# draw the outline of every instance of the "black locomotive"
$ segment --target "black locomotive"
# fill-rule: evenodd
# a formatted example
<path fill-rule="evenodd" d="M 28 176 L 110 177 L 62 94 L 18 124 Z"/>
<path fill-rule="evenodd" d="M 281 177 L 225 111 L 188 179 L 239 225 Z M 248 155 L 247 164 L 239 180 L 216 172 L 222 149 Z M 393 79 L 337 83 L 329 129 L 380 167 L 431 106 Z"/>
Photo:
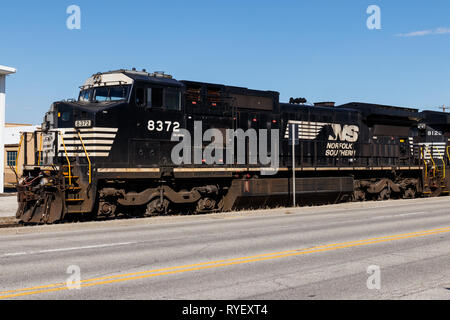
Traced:
<path fill-rule="evenodd" d="M 45 116 L 41 133 L 44 145 L 32 163 L 27 163 L 17 185 L 19 206 L 16 217 L 25 223 L 54 223 L 76 217 L 150 216 L 173 212 L 196 213 L 223 211 L 246 207 L 251 208 L 291 204 L 295 182 L 296 205 L 432 196 L 447 195 L 449 183 L 449 162 L 450 116 L 445 113 L 364 103 L 350 103 L 338 106 L 331 103 L 304 104 L 304 99 L 291 99 L 291 103 L 280 103 L 278 92 L 252 90 L 245 88 L 190 81 L 178 81 L 163 73 L 149 73 L 132 69 L 98 73 L 89 78 L 81 88 L 78 100 L 55 102 Z"/>

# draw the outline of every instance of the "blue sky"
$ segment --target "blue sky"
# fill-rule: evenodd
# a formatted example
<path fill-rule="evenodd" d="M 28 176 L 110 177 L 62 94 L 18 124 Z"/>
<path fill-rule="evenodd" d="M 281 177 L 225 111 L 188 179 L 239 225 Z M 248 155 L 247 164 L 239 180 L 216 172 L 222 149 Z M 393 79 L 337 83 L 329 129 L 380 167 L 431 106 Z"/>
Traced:
<path fill-rule="evenodd" d="M 286 101 L 291 97 L 305 97 L 310 101 L 335 101 L 339 103 L 358 101 L 431 109 L 443 104 L 450 104 L 450 1 L 362 0 L 303 0 L 291 1 L 240 0 L 104 1 L 66 0 L 50 1 L 25 1 L 17 0 L 0 2 L 0 64 L 16 67 L 19 72 L 7 80 L 7 121 L 39 124 L 53 101 L 76 97 L 80 85 L 93 73 L 115 69 L 136 67 L 154 71 L 165 71 L 180 80 L 184 79 L 220 83 L 281 92 L 281 100 Z M 381 30 L 370 30 L 366 27 L 367 7 L 373 4 L 381 8 Z M 81 30 L 68 30 L 66 8 L 73 3 L 81 8 Z"/>

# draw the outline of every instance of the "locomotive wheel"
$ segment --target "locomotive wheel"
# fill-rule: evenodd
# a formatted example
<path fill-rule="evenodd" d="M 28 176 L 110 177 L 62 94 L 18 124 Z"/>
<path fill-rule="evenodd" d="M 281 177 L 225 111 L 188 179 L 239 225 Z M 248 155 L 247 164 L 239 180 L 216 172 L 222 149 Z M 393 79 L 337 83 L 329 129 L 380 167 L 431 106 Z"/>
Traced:
<path fill-rule="evenodd" d="M 167 214 L 169 205 L 170 204 L 169 200 L 168 200 L 164 198 L 162 202 L 160 198 L 157 198 L 148 203 L 146 213 L 145 211 L 145 216 L 154 216 L 158 215 Z"/>
<path fill-rule="evenodd" d="M 416 192 L 414 188 L 409 188 L 405 190 L 403 198 L 406 199 L 414 199 L 416 196 Z"/>
<path fill-rule="evenodd" d="M 383 189 L 380 193 L 379 192 L 378 199 L 379 201 L 388 200 L 390 199 L 391 194 L 391 190 L 388 188 Z"/>
<path fill-rule="evenodd" d="M 200 213 L 209 212 L 213 211 L 216 207 L 216 200 L 211 198 L 201 198 L 197 203 L 196 213 Z"/>
<path fill-rule="evenodd" d="M 359 201 L 364 201 L 366 200 L 366 196 L 364 191 L 358 189 L 354 191 L 354 193 L 353 197 L 354 201 L 358 202 Z"/>

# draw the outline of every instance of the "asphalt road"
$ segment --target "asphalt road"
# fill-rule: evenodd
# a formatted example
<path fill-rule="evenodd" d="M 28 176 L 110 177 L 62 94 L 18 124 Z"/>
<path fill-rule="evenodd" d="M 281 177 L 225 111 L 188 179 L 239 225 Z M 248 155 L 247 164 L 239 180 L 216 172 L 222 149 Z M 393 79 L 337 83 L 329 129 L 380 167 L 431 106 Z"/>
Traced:
<path fill-rule="evenodd" d="M 0 299 L 450 299 L 450 197 L 432 199 L 401 200 L 382 202 L 354 203 L 310 208 L 282 209 L 197 216 L 163 217 L 12 229 L 0 229 Z M 76 280 L 79 267 L 81 279 L 79 290 L 67 285 L 67 279 Z M 68 282 L 76 287 L 78 282 Z"/>

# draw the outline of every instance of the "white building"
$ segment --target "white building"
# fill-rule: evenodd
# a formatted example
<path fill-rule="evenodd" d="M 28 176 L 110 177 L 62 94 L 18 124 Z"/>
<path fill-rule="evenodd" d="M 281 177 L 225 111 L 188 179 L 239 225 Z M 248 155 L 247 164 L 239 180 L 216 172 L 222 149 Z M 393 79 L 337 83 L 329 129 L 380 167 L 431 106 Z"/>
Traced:
<path fill-rule="evenodd" d="M 16 73 L 16 69 L 0 65 L 0 163 L 5 163 L 4 155 L 5 151 L 4 150 L 4 138 L 5 116 L 6 91 L 6 76 L 11 74 Z M 4 166 L 0 164 L 0 193 L 4 193 Z"/>
<path fill-rule="evenodd" d="M 20 141 L 21 133 L 26 132 L 33 132 L 41 128 L 40 127 L 39 125 L 20 124 L 10 123 L 6 123 L 4 129 L 4 145 L 18 145 Z"/>

